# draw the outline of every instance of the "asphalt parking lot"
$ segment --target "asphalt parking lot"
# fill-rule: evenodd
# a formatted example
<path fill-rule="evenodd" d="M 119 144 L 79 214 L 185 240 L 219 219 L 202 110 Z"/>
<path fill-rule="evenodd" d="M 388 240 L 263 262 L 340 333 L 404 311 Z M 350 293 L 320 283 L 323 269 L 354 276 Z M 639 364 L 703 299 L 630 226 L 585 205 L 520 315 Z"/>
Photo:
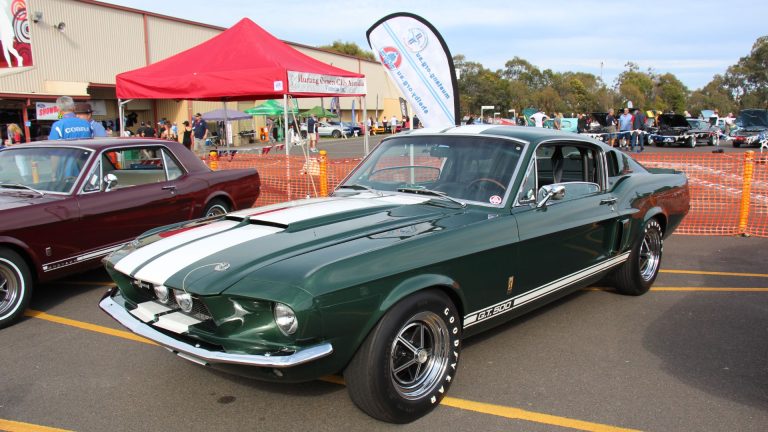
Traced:
<path fill-rule="evenodd" d="M 449 395 L 433 413 L 413 423 L 399 427 L 374 421 L 353 406 L 339 377 L 296 385 L 269 384 L 226 375 L 183 360 L 161 348 L 131 337 L 96 306 L 109 283 L 106 274 L 99 270 L 39 287 L 25 320 L 0 332 L 0 431 L 70 431 L 379 430 L 427 431 L 450 430 L 564 431 L 571 430 L 604 431 L 764 431 L 768 416 L 768 239 L 688 236 L 674 235 L 665 244 L 663 267 L 652 291 L 642 297 L 624 297 L 593 286 L 465 343 L 459 372 Z"/>

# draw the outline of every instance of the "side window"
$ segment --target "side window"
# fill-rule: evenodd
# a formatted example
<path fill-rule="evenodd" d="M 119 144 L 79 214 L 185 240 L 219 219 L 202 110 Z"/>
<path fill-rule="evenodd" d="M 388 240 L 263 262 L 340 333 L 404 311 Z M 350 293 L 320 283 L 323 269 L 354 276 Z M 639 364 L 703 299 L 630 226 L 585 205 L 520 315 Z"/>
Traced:
<path fill-rule="evenodd" d="M 89 173 L 84 184 L 83 188 L 83 192 L 86 193 L 100 191 L 102 183 L 101 165 L 101 161 L 97 161 L 94 165 L 93 169 Z"/>
<path fill-rule="evenodd" d="M 606 158 L 608 166 L 608 180 L 609 188 L 612 188 L 617 181 L 622 177 L 633 172 L 633 170 L 630 164 L 628 157 L 622 153 L 614 151 L 610 151 L 606 153 Z"/>
<path fill-rule="evenodd" d="M 536 187 L 536 159 L 529 164 L 518 195 L 518 203 L 522 204 L 524 203 L 528 203 L 535 201 L 537 188 Z"/>
<path fill-rule="evenodd" d="M 183 172 L 179 165 L 173 158 L 166 148 L 162 152 L 168 180 L 174 180 L 182 176 Z"/>
<path fill-rule="evenodd" d="M 103 154 L 101 161 L 104 168 L 103 175 L 112 174 L 117 177 L 117 183 L 115 189 L 161 182 L 166 181 L 166 160 L 161 147 L 137 147 L 111 150 Z M 179 175 L 180 170 L 178 164 L 171 160 L 173 164 L 172 169 Z"/>
<path fill-rule="evenodd" d="M 584 145 L 570 145 L 562 143 L 540 146 L 536 152 L 537 179 L 539 189 L 543 186 L 556 183 L 564 185 L 566 189 L 565 200 L 574 199 L 595 193 L 600 191 L 601 174 L 597 156 L 597 149 Z M 521 190 L 522 198 L 526 196 L 528 189 L 535 187 L 534 182 L 526 178 L 524 182 L 525 188 Z M 539 190 L 536 196 L 540 198 L 543 193 Z M 530 168 L 528 176 L 533 177 Z"/>

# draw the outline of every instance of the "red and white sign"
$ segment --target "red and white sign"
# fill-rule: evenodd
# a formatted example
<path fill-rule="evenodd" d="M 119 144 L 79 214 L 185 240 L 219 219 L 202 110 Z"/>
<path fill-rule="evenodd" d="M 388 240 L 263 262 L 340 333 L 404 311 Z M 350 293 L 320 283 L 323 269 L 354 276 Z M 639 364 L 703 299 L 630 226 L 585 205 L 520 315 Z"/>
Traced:
<path fill-rule="evenodd" d="M 36 120 L 59 120 L 59 109 L 56 103 L 42 102 L 35 102 L 36 110 Z"/>

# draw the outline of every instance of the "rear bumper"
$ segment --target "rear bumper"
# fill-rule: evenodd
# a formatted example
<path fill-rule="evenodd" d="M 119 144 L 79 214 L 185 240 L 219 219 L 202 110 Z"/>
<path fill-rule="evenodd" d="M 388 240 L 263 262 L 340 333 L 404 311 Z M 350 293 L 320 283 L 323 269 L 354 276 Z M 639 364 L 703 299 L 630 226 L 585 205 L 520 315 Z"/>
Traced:
<path fill-rule="evenodd" d="M 239 354 L 208 350 L 171 337 L 136 318 L 123 305 L 119 291 L 115 287 L 106 294 L 99 303 L 101 309 L 133 333 L 148 339 L 164 347 L 186 359 L 200 364 L 211 365 L 224 364 L 246 366 L 276 368 L 288 368 L 308 363 L 327 356 L 333 353 L 333 347 L 329 342 L 302 349 L 288 355 L 259 355 Z"/>

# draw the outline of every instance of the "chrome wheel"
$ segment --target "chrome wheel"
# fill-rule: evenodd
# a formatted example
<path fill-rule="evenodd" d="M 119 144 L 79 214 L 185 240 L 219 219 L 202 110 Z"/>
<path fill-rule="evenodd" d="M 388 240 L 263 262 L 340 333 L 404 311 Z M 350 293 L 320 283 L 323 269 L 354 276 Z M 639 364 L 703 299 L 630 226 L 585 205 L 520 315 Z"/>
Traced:
<path fill-rule="evenodd" d="M 211 206 L 206 213 L 205 217 L 221 216 L 227 213 L 227 209 L 223 206 L 218 204 L 217 205 Z"/>
<path fill-rule="evenodd" d="M 662 248 L 662 242 L 661 233 L 655 223 L 647 226 L 639 251 L 639 266 L 641 278 L 645 281 L 650 281 L 657 273 L 660 263 Z"/>
<path fill-rule="evenodd" d="M 450 341 L 449 330 L 444 320 L 434 312 L 421 312 L 410 318 L 407 322 L 398 332 L 391 346 L 390 359 L 390 371 L 395 390 L 405 399 L 418 399 L 430 393 L 442 382 L 450 357 Z"/>
<path fill-rule="evenodd" d="M 18 307 L 23 289 L 23 284 L 18 269 L 11 263 L 4 260 L 0 259 L 0 318 Z"/>

